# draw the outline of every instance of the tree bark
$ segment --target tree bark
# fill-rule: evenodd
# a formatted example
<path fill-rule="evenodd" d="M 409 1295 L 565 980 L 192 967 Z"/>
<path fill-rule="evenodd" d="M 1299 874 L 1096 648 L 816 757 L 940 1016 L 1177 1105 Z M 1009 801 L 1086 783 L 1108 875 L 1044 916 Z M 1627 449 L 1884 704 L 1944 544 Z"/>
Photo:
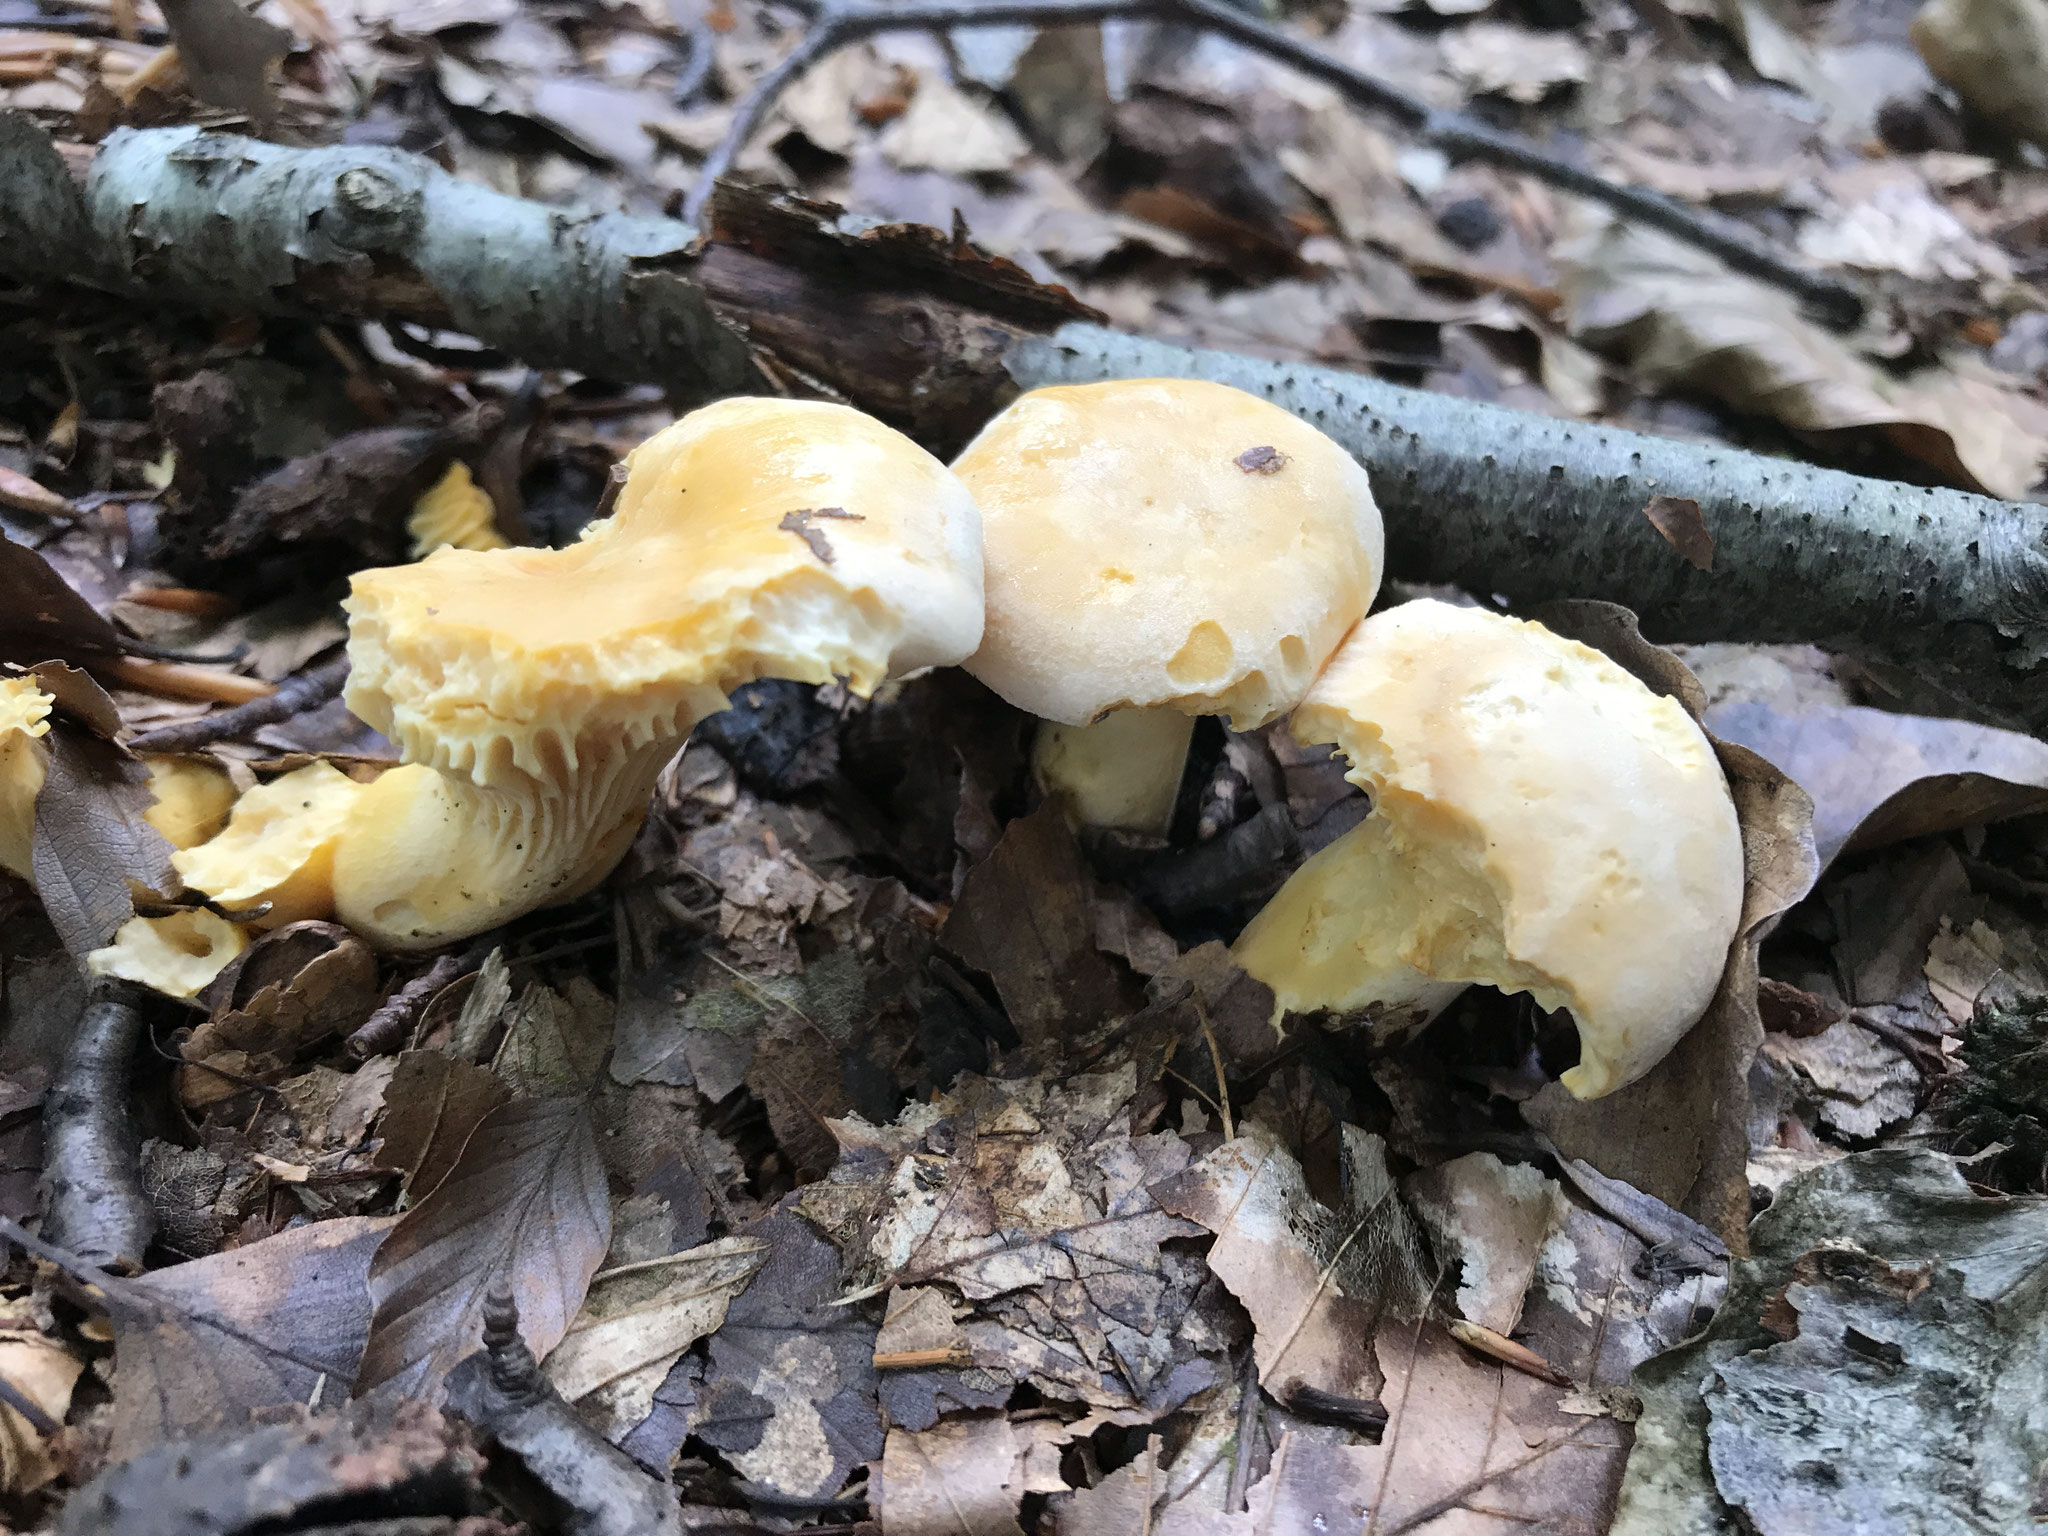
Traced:
<path fill-rule="evenodd" d="M 950 453 L 1019 387 L 1113 377 L 1196 374 L 1264 393 L 1329 432 L 1367 464 L 1388 521 L 1390 572 L 1524 603 L 1592 596 L 1630 605 L 1657 639 L 1810 641 L 1908 669 L 1977 717 L 2031 728 L 2048 724 L 2048 510 L 1950 490 L 1907 487 L 1724 448 L 1670 441 L 1401 388 L 1358 374 L 1186 349 L 1103 330 L 1073 297 L 969 246 L 963 232 L 871 223 L 787 194 L 726 186 L 712 204 L 705 237 L 672 220 L 571 214 L 459 182 L 416 155 L 360 146 L 295 150 L 187 128 L 116 132 L 98 152 L 81 195 L 48 139 L 24 119 L 0 116 L 0 270 L 35 280 L 75 279 L 143 300 L 214 312 L 360 316 L 456 327 L 531 363 L 665 385 L 681 405 L 733 392 L 810 392 L 847 399 Z M 1696 571 L 1656 531 L 1642 509 L 1655 494 L 1697 499 L 1716 545 L 1712 573 Z"/>

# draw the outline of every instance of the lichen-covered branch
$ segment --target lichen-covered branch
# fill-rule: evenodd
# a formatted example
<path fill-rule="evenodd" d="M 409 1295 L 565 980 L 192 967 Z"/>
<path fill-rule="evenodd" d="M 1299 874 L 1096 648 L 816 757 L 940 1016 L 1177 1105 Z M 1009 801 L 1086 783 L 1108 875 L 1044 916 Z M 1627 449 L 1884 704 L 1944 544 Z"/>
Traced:
<path fill-rule="evenodd" d="M 1822 643 L 1907 665 L 2002 719 L 2034 727 L 2048 722 L 2048 668 L 2034 663 L 2048 648 L 2048 509 L 1951 490 L 1906 486 L 1730 449 L 1684 443 L 1395 386 L 1363 375 L 1188 349 L 1078 324 L 1013 346 L 1006 366 L 1022 388 L 1116 377 L 1193 376 L 1229 383 L 1268 397 L 1326 431 L 1367 465 L 1387 523 L 1389 572 L 1410 580 L 1448 583 L 1525 606 L 1567 595 L 1620 602 L 1639 614 L 1654 639 Z M 1643 508 L 1655 494 L 1696 499 L 1715 545 L 1712 572 L 1698 571 L 1656 530 Z"/>

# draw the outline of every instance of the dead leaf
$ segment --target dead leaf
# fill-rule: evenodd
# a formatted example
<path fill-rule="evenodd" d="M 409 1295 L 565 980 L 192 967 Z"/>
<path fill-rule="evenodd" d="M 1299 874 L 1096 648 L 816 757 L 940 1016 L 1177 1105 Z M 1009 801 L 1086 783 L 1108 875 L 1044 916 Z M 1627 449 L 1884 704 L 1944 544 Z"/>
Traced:
<path fill-rule="evenodd" d="M 179 1051 L 188 1063 L 226 1065 L 239 1076 L 274 1082 L 301 1053 L 326 1038 L 353 1030 L 380 1000 L 376 959 L 347 929 L 323 922 L 300 922 L 265 934 L 209 985 L 226 994 L 222 1007 L 187 1039 Z M 180 1072 L 180 1095 L 193 1110 L 234 1093 L 237 1085 L 214 1073 L 188 1066 Z"/>
<path fill-rule="evenodd" d="M 486 1116 L 510 1098 L 510 1090 L 496 1074 L 433 1049 L 401 1052 L 384 1097 L 378 1165 L 403 1171 L 405 1189 L 416 1202 L 430 1194 L 456 1165 L 465 1145 Z"/>
<path fill-rule="evenodd" d="M 984 1415 L 949 1421 L 919 1433 L 891 1427 L 882 1459 L 879 1489 L 870 1495 L 887 1536 L 1023 1536 L 1016 1517 L 1026 1493 L 1065 1492 L 1069 1486 L 1059 1470 L 1059 1446 L 1066 1436 L 1061 1425 L 1041 1419 L 1018 1424 L 1005 1417 Z"/>
<path fill-rule="evenodd" d="M 1454 1298 L 1460 1316 L 1500 1335 L 1514 1333 L 1541 1249 L 1566 1212 L 1559 1186 L 1530 1165 L 1506 1165 L 1490 1153 L 1476 1152 L 1435 1167 L 1418 1170 L 1403 1181 L 1403 1190 L 1447 1262 L 1457 1261 L 1462 1276 Z"/>
<path fill-rule="evenodd" d="M 728 1307 L 725 1322 L 711 1338 L 710 1360 L 694 1432 L 723 1455 L 743 1477 L 789 1497 L 807 1499 L 836 1495 L 854 1468 L 881 1455 L 884 1447 L 872 1360 L 875 1329 L 853 1308 L 840 1306 L 841 1268 L 838 1254 L 793 1214 L 779 1211 L 744 1228 L 740 1236 L 767 1243 L 770 1256 L 747 1290 Z"/>
<path fill-rule="evenodd" d="M 988 975 L 1027 1048 L 1055 1057 L 1131 1010 L 1115 969 L 1094 945 L 1091 882 L 1060 806 L 1050 799 L 1030 815 L 1010 823 L 989 858 L 970 870 L 940 938 L 943 946 Z"/>
<path fill-rule="evenodd" d="M 405 1214 L 377 1252 L 368 1281 L 377 1312 L 355 1389 L 411 1398 L 437 1391 L 448 1371 L 480 1344 L 485 1297 L 495 1284 L 509 1286 L 518 1305 L 523 1337 L 537 1355 L 544 1355 L 565 1333 L 609 1244 L 612 1212 L 606 1172 L 586 1105 L 576 1099 L 525 1099 L 504 1104 L 483 1118 L 454 1167 L 427 1197 Z"/>
<path fill-rule="evenodd" d="M 1261 1125 L 1254 1124 L 1181 1175 L 1153 1184 L 1153 1195 L 1165 1209 L 1198 1222 L 1217 1236 L 1207 1264 L 1251 1314 L 1256 1331 L 1254 1349 L 1262 1385 L 1284 1404 L 1303 1388 L 1362 1403 L 1378 1398 L 1383 1381 L 1372 1355 L 1372 1340 L 1382 1318 L 1411 1318 L 1423 1305 L 1435 1282 L 1421 1234 L 1386 1171 L 1382 1141 L 1352 1125 L 1343 1129 L 1349 1196 L 1342 1210 L 1334 1213 L 1309 1196 L 1298 1163 Z"/>
<path fill-rule="evenodd" d="M 1475 22 L 1443 34 L 1443 56 L 1448 67 L 1476 94 L 1499 94 L 1526 105 L 1538 102 L 1558 86 L 1586 81 L 1591 67 L 1585 48 L 1568 32 L 1537 32 L 1504 23 Z"/>
<path fill-rule="evenodd" d="M 656 1391 L 685 1348 L 721 1327 L 730 1304 L 765 1263 L 770 1244 L 756 1237 L 728 1237 L 668 1256 L 631 1264 L 597 1275 L 577 1317 L 545 1362 L 546 1379 L 611 1441 L 619 1442 L 648 1416 Z"/>
<path fill-rule="evenodd" d="M 1937 78 L 1956 91 L 1970 108 L 2013 137 L 2048 146 L 2048 4 L 2040 0 L 1935 0 L 1921 9 L 1912 22 L 1911 38 Z"/>
<path fill-rule="evenodd" d="M 1645 515 L 1655 528 L 1690 565 L 1703 572 L 1712 572 L 1714 541 L 1704 522 L 1700 504 L 1695 499 L 1658 495 L 1652 497 L 1643 510 Z"/>
<path fill-rule="evenodd" d="M 1025 158 L 1030 146 L 1002 113 L 969 97 L 939 74 L 924 74 L 905 112 L 884 129 L 879 144 L 885 156 L 901 170 L 930 170 L 953 176 L 987 175 L 1009 171 Z"/>
<path fill-rule="evenodd" d="M 160 8 L 178 49 L 179 59 L 192 94 L 206 104 L 249 115 L 260 126 L 267 125 L 276 111 L 276 102 L 269 71 L 293 46 L 290 34 L 253 16 L 234 0 L 160 0 Z"/>
<path fill-rule="evenodd" d="M 36 1302 L 26 1296 L 0 1304 L 0 1378 L 55 1426 L 63 1424 L 69 1412 L 74 1387 L 86 1361 L 58 1339 L 42 1333 L 35 1319 Z M 60 1469 L 43 1434 L 15 1407 L 0 1408 L 0 1488 L 10 1495 L 30 1494 L 57 1477 Z"/>
<path fill-rule="evenodd" d="M 1869 429 L 1962 488 L 2017 500 L 2038 480 L 2048 444 L 2048 410 L 1988 369 L 1956 362 L 1896 378 L 1802 315 L 1793 296 L 1729 271 L 1715 259 L 1641 224 L 1592 219 L 1590 232 L 1559 248 L 1560 282 L 1573 334 L 1621 355 L 1652 387 L 1697 389 L 1741 410 L 1769 416 L 1799 432 L 1821 433 Z"/>
<path fill-rule="evenodd" d="M 580 1093 L 593 1082 L 611 1046 L 614 1005 L 586 976 L 577 975 L 561 993 L 538 983 L 530 985 L 510 1012 L 493 1068 L 517 1097 L 529 1098 Z"/>
<path fill-rule="evenodd" d="M 146 769 L 112 744 L 59 725 L 42 738 L 47 776 L 37 797 L 32 847 L 36 890 L 53 925 L 71 953 L 82 956 L 109 943 L 116 932 L 135 915 L 131 884 L 168 898 L 182 885 L 170 866 L 171 845 L 143 818 L 153 801 Z"/>
<path fill-rule="evenodd" d="M 241 1248 L 158 1270 L 108 1292 L 118 1362 L 109 1454 L 122 1461 L 164 1441 L 243 1427 L 254 1410 L 311 1402 L 316 1389 L 336 1403 L 344 1399 L 371 1329 L 371 1298 L 365 1282 L 372 1255 L 394 1225 L 389 1218 L 343 1217 L 299 1227 Z"/>
<path fill-rule="evenodd" d="M 113 625 L 67 583 L 39 552 L 0 537 L 0 659 L 26 666 L 55 657 L 70 660 L 123 654 L 127 648 Z"/>

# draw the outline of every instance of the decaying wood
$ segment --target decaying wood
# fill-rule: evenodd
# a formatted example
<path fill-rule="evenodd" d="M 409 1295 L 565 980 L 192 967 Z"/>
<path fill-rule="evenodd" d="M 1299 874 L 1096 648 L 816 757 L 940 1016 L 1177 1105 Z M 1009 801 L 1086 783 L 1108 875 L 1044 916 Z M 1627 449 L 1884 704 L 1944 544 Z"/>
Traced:
<path fill-rule="evenodd" d="M 1327 431 L 1368 465 L 1388 523 L 1390 573 L 1533 603 L 1563 596 L 1608 598 L 1636 609 L 1653 638 L 1816 641 L 1915 669 L 2001 724 L 2048 724 L 2048 587 L 2048 511 L 1955 491 L 1903 486 L 1720 447 L 1683 443 L 1412 390 L 1343 371 L 1195 351 L 1106 331 L 1069 295 L 936 229 L 872 224 L 790 195 L 726 186 L 712 202 L 703 239 L 680 222 L 615 215 L 580 217 L 459 182 L 417 155 L 353 145 L 299 151 L 189 128 L 116 132 L 97 155 L 81 194 L 51 144 L 24 119 L 0 117 L 0 270 L 27 279 L 78 278 L 143 300 L 223 313 L 359 315 L 456 326 L 531 363 L 665 385 L 680 403 L 751 390 L 847 398 L 949 453 L 1019 387 L 1117 376 L 1200 375 L 1264 393 Z M 1690 566 L 1642 514 L 1655 495 L 1697 500 L 1716 551 L 1711 573 Z"/>
<path fill-rule="evenodd" d="M 140 1140 L 129 1108 L 130 1068 L 144 1028 L 140 989 L 123 982 L 100 982 L 91 989 L 76 1032 L 49 1091 L 44 1111 L 45 1166 L 48 1206 L 43 1225 L 44 1236 L 100 1268 L 139 1274 L 156 1221 L 138 1172 Z"/>

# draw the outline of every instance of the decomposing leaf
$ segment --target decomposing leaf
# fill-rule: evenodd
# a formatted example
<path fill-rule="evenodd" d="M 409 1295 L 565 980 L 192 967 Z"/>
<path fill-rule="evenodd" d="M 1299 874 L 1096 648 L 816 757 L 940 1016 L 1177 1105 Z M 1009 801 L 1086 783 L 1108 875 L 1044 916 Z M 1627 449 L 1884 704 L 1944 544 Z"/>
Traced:
<path fill-rule="evenodd" d="M 1956 91 L 1970 108 L 2011 136 L 2048 146 L 2048 4 L 2041 0 L 1935 0 L 1922 9 L 1912 22 L 1912 39 L 1936 77 Z"/>
<path fill-rule="evenodd" d="M 587 1107 L 577 1099 L 512 1100 L 489 1113 L 469 1138 L 456 1165 L 425 1199 L 405 1214 L 377 1252 L 368 1281 L 377 1312 L 356 1384 L 359 1393 L 381 1388 L 389 1395 L 411 1397 L 436 1391 L 450 1369 L 479 1344 L 485 1297 L 494 1285 L 508 1286 L 517 1302 L 523 1336 L 536 1354 L 545 1354 L 565 1333 L 609 1244 L 612 1212 L 607 1176 Z"/>
<path fill-rule="evenodd" d="M 1652 497 L 1644 509 L 1644 514 L 1657 530 L 1690 565 L 1703 572 L 1712 572 L 1714 541 L 1704 522 L 1701 509 L 1697 500 L 1660 494 Z"/>
<path fill-rule="evenodd" d="M 875 1329 L 854 1309 L 837 1305 L 842 1291 L 839 1255 L 792 1213 L 779 1212 L 748 1225 L 740 1235 L 768 1244 L 768 1261 L 727 1311 L 724 1323 L 713 1336 L 696 1434 L 721 1452 L 746 1479 L 790 1497 L 805 1499 L 835 1495 L 855 1467 L 882 1454 L 884 1443 L 871 1361 Z"/>
<path fill-rule="evenodd" d="M 1018 1424 L 1005 1417 L 978 1416 L 944 1422 L 920 1433 L 891 1427 L 882 1459 L 880 1485 L 869 1494 L 889 1536 L 1023 1536 L 1016 1517 L 1025 1494 L 1065 1492 L 1069 1486 L 1059 1470 L 1059 1446 L 1066 1436 L 1062 1425 L 1041 1418 Z"/>
<path fill-rule="evenodd" d="M 1216 1235 L 1207 1264 L 1252 1315 L 1260 1382 L 1283 1404 L 1305 1389 L 1363 1403 L 1378 1398 L 1383 1383 L 1371 1346 L 1382 1317 L 1399 1320 L 1417 1315 L 1436 1283 L 1422 1236 L 1387 1172 L 1381 1139 L 1351 1126 L 1344 1129 L 1348 1200 L 1334 1213 L 1309 1196 L 1298 1163 L 1258 1124 L 1178 1176 L 1155 1183 L 1152 1192 L 1166 1210 L 1192 1219 Z"/>
<path fill-rule="evenodd" d="M 337 1510 L 370 1530 L 442 1528 L 435 1514 L 452 1524 L 480 1498 L 481 1457 L 461 1429 L 427 1404 L 409 1403 L 391 1413 L 370 1405 L 354 1405 L 341 1412 L 154 1445 L 103 1473 L 67 1501 L 56 1529 L 60 1536 L 158 1536 L 171 1531 L 249 1533 L 267 1530 L 331 1528 Z"/>
<path fill-rule="evenodd" d="M 436 1050 L 403 1051 L 385 1094 L 378 1164 L 404 1172 L 406 1189 L 416 1201 L 433 1191 L 455 1165 L 472 1134 L 489 1113 L 508 1100 L 511 1091 L 495 1073 Z"/>
<path fill-rule="evenodd" d="M 1623 1536 L 1705 1536 L 1743 1520 L 1764 1536 L 1847 1535 L 1881 1529 L 1915 1533 L 2026 1529 L 2043 1445 L 2031 1408 L 2048 1361 L 2039 1278 L 2048 1256 L 2048 1202 L 2036 1197 L 1994 1199 L 1972 1192 L 1952 1159 L 1918 1147 L 1859 1152 L 1793 1179 L 1754 1224 L 1751 1262 L 1737 1269 L 1724 1304 L 1705 1333 L 1647 1364 L 1636 1377 L 1644 1410 L 1613 1530 Z"/>
<path fill-rule="evenodd" d="M 160 6 L 178 49 L 179 60 L 193 95 L 210 105 L 248 114 L 260 125 L 267 124 L 277 108 L 269 77 L 270 68 L 292 47 L 290 34 L 252 15 L 234 0 L 168 0 Z"/>
<path fill-rule="evenodd" d="M 1540 1250 L 1565 1213 L 1559 1187 L 1531 1165 L 1505 1165 L 1490 1153 L 1476 1152 L 1435 1167 L 1417 1170 L 1402 1187 L 1447 1263 L 1457 1261 L 1462 1276 L 1455 1295 L 1457 1310 L 1464 1318 L 1505 1336 L 1515 1332 L 1523 1297 L 1534 1274 Z"/>
<path fill-rule="evenodd" d="M 1442 46 L 1446 65 L 1476 93 L 1499 93 L 1514 101 L 1533 105 L 1558 86 L 1587 80 L 1591 64 L 1583 45 L 1569 33 L 1537 32 L 1504 23 L 1475 22 L 1444 34 Z"/>
<path fill-rule="evenodd" d="M 2014 500 L 2038 481 L 2048 444 L 2048 409 L 1986 370 L 1956 360 L 1897 378 L 1800 313 L 1793 296 L 1731 272 L 1713 258 L 1639 223 L 1607 221 L 1557 254 L 1573 334 L 1620 353 L 1654 387 L 1697 389 L 1742 410 L 1772 417 L 1796 431 L 1821 433 L 1871 428 L 1957 485 Z"/>
<path fill-rule="evenodd" d="M 585 1090 L 595 1078 L 611 1045 L 614 1004 L 585 977 L 573 977 L 562 993 L 537 983 L 529 986 L 509 1013 L 505 1035 L 494 1062 L 494 1069 L 516 1096 L 572 1095 Z"/>
<path fill-rule="evenodd" d="M 577 1317 L 545 1362 L 545 1377 L 613 1442 L 619 1441 L 648 1415 L 656 1391 L 683 1350 L 720 1327 L 732 1302 L 765 1263 L 770 1244 L 757 1237 L 726 1237 L 684 1252 L 622 1267 L 597 1276 Z"/>
<path fill-rule="evenodd" d="M 156 1271 L 108 1293 L 115 1333 L 117 1372 L 110 1450 L 119 1461 L 161 1442 L 214 1431 L 242 1429 L 253 1411 L 310 1402 L 317 1391 L 337 1403 L 345 1397 L 370 1332 L 371 1300 L 365 1279 L 375 1250 L 393 1225 L 388 1218 L 340 1217 L 288 1231 L 247 1246 Z"/>
<path fill-rule="evenodd" d="M 300 922 L 268 933 L 236 959 L 214 984 L 227 992 L 221 1009 L 186 1040 L 180 1052 L 188 1063 L 208 1063 L 242 1078 L 275 1081 L 298 1054 L 323 1039 L 354 1029 L 377 1003 L 379 992 L 375 956 L 345 929 L 323 922 Z M 193 1109 L 236 1091 L 232 1079 L 190 1067 L 181 1070 L 180 1097 Z"/>
<path fill-rule="evenodd" d="M 939 74 L 922 75 L 906 111 L 887 126 L 880 140 L 882 151 L 900 170 L 933 170 L 958 177 L 1010 171 L 1027 153 L 1029 146 L 1013 125 L 997 111 L 974 100 Z"/>
<path fill-rule="evenodd" d="M 86 1362 L 58 1339 L 46 1336 L 38 1329 L 31 1297 L 0 1303 L 0 1379 L 43 1415 L 47 1425 L 62 1424 L 68 1415 L 74 1386 Z M 33 1492 L 57 1477 L 59 1470 L 42 1431 L 12 1405 L 0 1409 L 0 1489 L 13 1496 Z"/>
<path fill-rule="evenodd" d="M 70 660 L 122 654 L 126 647 L 111 623 L 66 583 L 41 554 L 11 540 L 0 538 L 0 660 L 29 665 L 54 657 Z"/>
<path fill-rule="evenodd" d="M 44 738 L 46 778 L 37 798 L 32 849 L 36 890 L 52 923 L 70 951 L 81 956 L 108 944 L 119 929 L 135 916 L 131 884 L 167 897 L 181 886 L 170 864 L 171 846 L 144 817 L 151 801 L 146 770 L 110 743 L 59 727 Z"/>
<path fill-rule="evenodd" d="M 1131 1009 L 1113 966 L 1094 944 L 1089 878 L 1060 805 L 1051 799 L 1030 815 L 1010 823 L 989 858 L 970 870 L 940 938 L 944 945 L 968 964 L 988 974 L 1027 1047 L 1055 1055 Z"/>

